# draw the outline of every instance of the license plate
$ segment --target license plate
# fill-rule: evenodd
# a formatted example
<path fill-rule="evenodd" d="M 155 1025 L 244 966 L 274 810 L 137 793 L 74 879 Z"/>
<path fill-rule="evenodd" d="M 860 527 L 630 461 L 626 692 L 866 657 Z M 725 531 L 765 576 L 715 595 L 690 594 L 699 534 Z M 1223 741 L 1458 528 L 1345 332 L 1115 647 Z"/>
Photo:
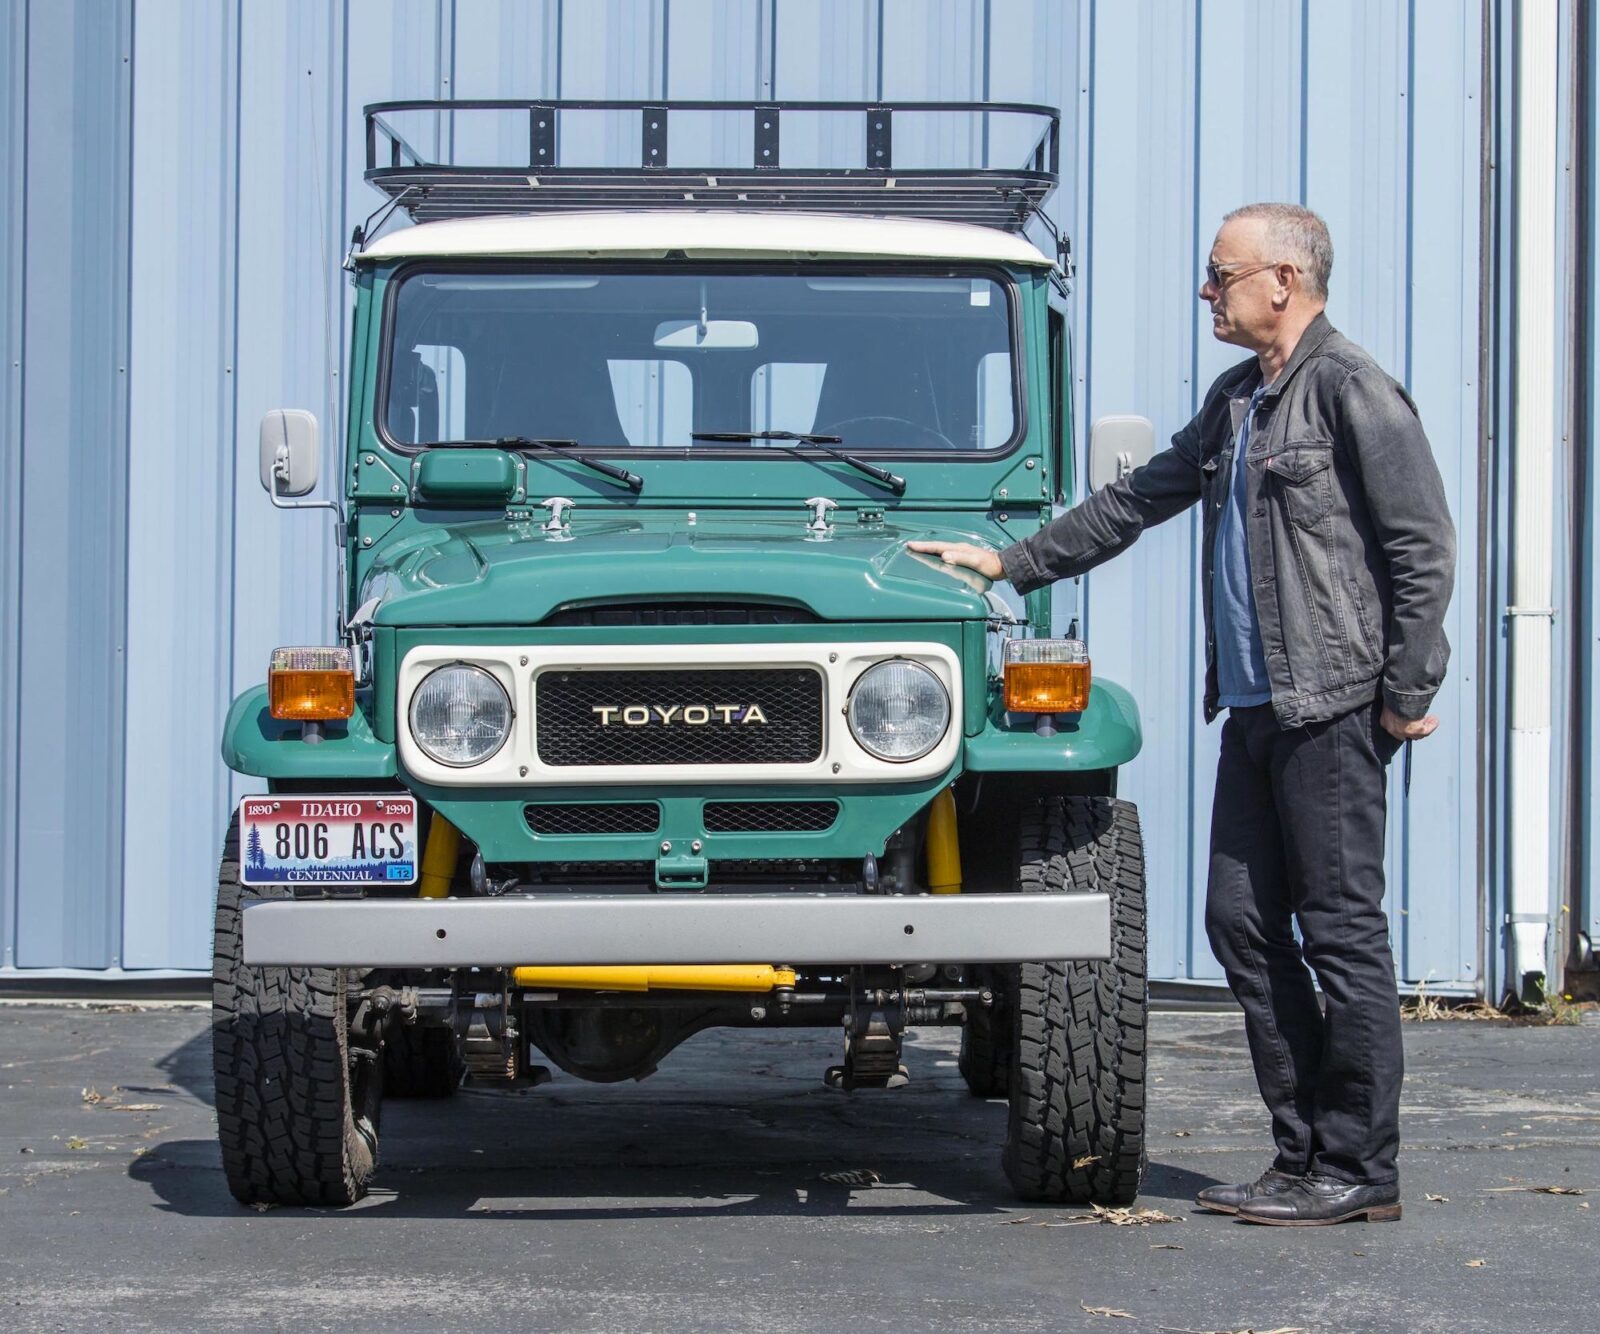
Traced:
<path fill-rule="evenodd" d="M 353 796 L 273 796 L 245 797 L 239 808 L 241 882 L 247 885 L 314 883 L 343 885 L 410 884 L 417 880 L 418 866 L 416 799 L 409 795 Z"/>

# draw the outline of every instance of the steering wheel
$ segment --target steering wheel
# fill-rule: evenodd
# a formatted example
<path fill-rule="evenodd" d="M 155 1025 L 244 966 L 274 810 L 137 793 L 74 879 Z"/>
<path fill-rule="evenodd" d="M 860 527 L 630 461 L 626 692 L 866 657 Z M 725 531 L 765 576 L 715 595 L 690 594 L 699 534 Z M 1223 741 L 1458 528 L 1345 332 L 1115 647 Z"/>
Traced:
<path fill-rule="evenodd" d="M 934 428 L 901 417 L 884 414 L 875 414 L 854 417 L 837 421 L 827 427 L 824 433 L 845 435 L 843 428 L 853 425 L 874 422 L 886 422 L 909 428 L 913 431 L 937 440 L 946 448 L 953 449 L 960 448 L 955 442 Z M 847 434 L 843 442 L 846 449 L 851 445 Z"/>

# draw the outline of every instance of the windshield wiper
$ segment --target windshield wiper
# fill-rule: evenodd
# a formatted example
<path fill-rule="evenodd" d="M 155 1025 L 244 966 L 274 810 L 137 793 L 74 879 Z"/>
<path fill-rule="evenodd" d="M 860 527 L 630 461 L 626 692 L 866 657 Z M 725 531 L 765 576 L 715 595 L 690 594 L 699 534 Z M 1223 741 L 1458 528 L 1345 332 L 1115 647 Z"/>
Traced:
<path fill-rule="evenodd" d="M 642 492 L 644 481 L 639 475 L 620 467 L 578 452 L 578 442 L 566 439 L 531 438 L 516 436 L 504 436 L 493 442 L 499 448 L 510 450 L 533 449 L 544 449 L 573 460 L 622 482 L 635 494 Z"/>
<path fill-rule="evenodd" d="M 829 447 L 842 442 L 842 437 L 835 435 L 797 433 L 783 430 L 767 430 L 756 432 L 743 431 L 729 432 L 692 432 L 692 438 L 696 440 L 748 442 L 758 440 L 775 440 L 807 445 L 849 465 L 877 481 L 897 496 L 904 495 L 907 483 L 903 477 L 872 464 L 858 457 Z"/>
<path fill-rule="evenodd" d="M 506 450 L 543 449 L 549 450 L 623 482 L 635 493 L 642 492 L 643 478 L 632 472 L 576 451 L 578 442 L 572 440 L 507 436 L 492 440 L 444 440 L 427 442 L 425 448 L 479 448 L 492 447 Z"/>

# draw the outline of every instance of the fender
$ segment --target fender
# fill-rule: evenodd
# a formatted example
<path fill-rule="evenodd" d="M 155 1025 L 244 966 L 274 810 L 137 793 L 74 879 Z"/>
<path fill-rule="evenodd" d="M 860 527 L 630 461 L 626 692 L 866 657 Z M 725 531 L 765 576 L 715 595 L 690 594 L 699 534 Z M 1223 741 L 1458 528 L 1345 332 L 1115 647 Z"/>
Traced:
<path fill-rule="evenodd" d="M 1088 707 L 1082 714 L 1058 719 L 1054 736 L 1039 736 L 1026 721 L 1020 726 L 1010 725 L 1007 715 L 996 706 L 982 732 L 966 740 L 963 768 L 970 773 L 1000 773 L 1080 771 L 1112 769 L 1130 762 L 1142 749 L 1142 730 L 1137 705 L 1128 690 L 1109 680 L 1097 679 L 1092 682 Z"/>
<path fill-rule="evenodd" d="M 224 725 L 220 752 L 227 766 L 238 773 L 272 779 L 354 779 L 393 780 L 397 774 L 395 746 L 377 739 L 360 705 L 346 724 L 327 723 L 323 741 L 314 745 L 301 740 L 299 724 L 272 718 L 265 683 L 246 690 L 234 700 Z"/>

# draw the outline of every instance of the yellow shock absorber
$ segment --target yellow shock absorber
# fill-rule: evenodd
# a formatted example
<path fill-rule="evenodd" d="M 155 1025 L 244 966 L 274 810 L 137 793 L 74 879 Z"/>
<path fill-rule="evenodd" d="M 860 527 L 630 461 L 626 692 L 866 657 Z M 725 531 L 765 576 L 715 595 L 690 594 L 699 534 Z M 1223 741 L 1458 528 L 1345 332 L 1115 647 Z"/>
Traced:
<path fill-rule="evenodd" d="M 443 898 L 448 896 L 453 878 L 460 844 L 460 833 L 453 824 L 436 810 L 432 816 L 422 866 L 418 894 L 421 898 Z"/>
<path fill-rule="evenodd" d="M 956 811 L 952 789 L 947 788 L 938 793 L 932 804 L 925 834 L 925 849 L 929 886 L 933 894 L 957 894 L 961 893 L 962 877 Z"/>
<path fill-rule="evenodd" d="M 731 992 L 769 992 L 778 987 L 793 989 L 796 979 L 794 970 L 766 965 L 640 965 L 571 967 L 561 966 L 518 967 L 514 971 L 514 985 L 520 988 L 545 989 L 616 990 L 620 991 L 683 990 Z"/>

